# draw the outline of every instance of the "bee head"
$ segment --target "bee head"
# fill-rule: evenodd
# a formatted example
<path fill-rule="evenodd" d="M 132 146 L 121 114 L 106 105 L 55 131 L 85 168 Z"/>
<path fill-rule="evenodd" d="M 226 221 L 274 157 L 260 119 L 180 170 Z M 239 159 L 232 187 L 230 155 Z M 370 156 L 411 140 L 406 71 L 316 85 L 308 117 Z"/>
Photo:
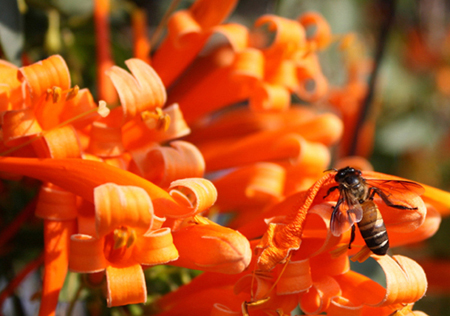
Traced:
<path fill-rule="evenodd" d="M 352 186 L 356 185 L 360 182 L 361 172 L 361 171 L 350 167 L 346 167 L 338 170 L 335 176 L 335 181 L 346 186 Z"/>

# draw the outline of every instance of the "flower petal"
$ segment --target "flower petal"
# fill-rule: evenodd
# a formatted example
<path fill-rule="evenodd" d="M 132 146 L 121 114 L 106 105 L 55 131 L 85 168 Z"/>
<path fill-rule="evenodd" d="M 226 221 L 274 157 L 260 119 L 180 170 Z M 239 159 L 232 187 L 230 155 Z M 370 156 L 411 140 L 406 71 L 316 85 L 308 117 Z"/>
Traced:
<path fill-rule="evenodd" d="M 316 12 L 307 12 L 303 14 L 298 18 L 301 25 L 306 29 L 312 26 L 316 29 L 313 35 L 308 37 L 307 41 L 310 43 L 314 43 L 317 48 L 322 49 L 327 46 L 330 42 L 332 37 L 331 29 L 326 19 Z"/>
<path fill-rule="evenodd" d="M 177 180 L 172 182 L 169 188 L 169 192 L 171 196 L 177 196 L 182 195 L 186 200 L 190 202 L 189 204 L 192 205 L 192 209 L 191 213 L 182 215 L 183 217 L 192 216 L 200 213 L 204 211 L 210 207 L 214 204 L 217 198 L 217 191 L 213 184 L 209 180 L 201 178 L 189 178 L 187 179 L 183 179 Z"/>
<path fill-rule="evenodd" d="M 34 115 L 33 109 L 26 109 L 22 110 L 7 111 L 3 116 L 3 123 L 2 127 L 3 135 L 3 139 L 6 146 L 10 147 L 14 146 L 19 145 L 25 141 L 24 137 L 33 136 L 41 132 L 42 130 Z"/>
<path fill-rule="evenodd" d="M 173 265 L 185 267 L 193 269 L 231 274 L 242 272 L 248 265 L 251 259 L 251 254 L 250 245 L 247 239 L 238 232 L 231 229 L 217 225 L 201 225 L 188 226 L 172 233 L 175 245 L 179 251 L 180 257 L 177 261 L 170 263 Z"/>
<path fill-rule="evenodd" d="M 47 132 L 44 132 L 42 137 L 34 141 L 32 145 L 35 150 L 38 157 L 59 159 L 60 158 L 80 158 L 81 154 L 80 141 L 79 143 L 78 135 L 73 126 L 68 125 L 53 129 Z"/>
<path fill-rule="evenodd" d="M 121 128 L 117 127 L 110 127 L 104 123 L 98 122 L 94 122 L 91 127 L 89 138 L 89 145 L 86 151 L 94 155 L 101 157 L 111 157 L 120 156 L 124 151 L 124 147 L 122 141 L 122 133 Z"/>
<path fill-rule="evenodd" d="M 328 316 L 330 304 L 335 297 L 341 295 L 341 290 L 339 284 L 335 280 L 335 279 L 327 275 L 320 275 L 317 277 L 315 277 L 312 286 L 306 293 L 302 294 L 300 300 L 300 304 L 302 311 L 308 314 L 319 314 L 326 311 Z"/>
<path fill-rule="evenodd" d="M 376 306 L 385 306 L 398 303 L 411 303 L 415 302 L 424 296 L 427 288 L 427 279 L 422 267 L 414 261 L 404 256 L 397 255 L 392 257 L 387 256 L 379 257 L 375 257 L 375 259 L 382 267 L 386 275 L 386 294 L 383 300 L 374 305 Z"/>
<path fill-rule="evenodd" d="M 136 239 L 136 247 L 133 250 L 133 258 L 141 264 L 146 265 L 166 264 L 167 263 L 175 260 L 179 258 L 178 252 L 173 242 L 173 238 L 170 230 L 168 227 L 154 230 Z"/>
<path fill-rule="evenodd" d="M 268 23 L 269 30 L 276 32 L 275 38 L 272 44 L 267 48 L 263 50 L 266 57 L 267 62 L 277 63 L 282 59 L 286 59 L 290 58 L 300 49 L 306 45 L 306 34 L 304 28 L 296 21 L 274 15 L 262 15 L 255 23 L 255 27 L 259 27 L 264 24 Z"/>
<path fill-rule="evenodd" d="M 276 200 L 282 197 L 284 188 L 285 172 L 284 168 L 272 163 L 255 163 L 255 164 L 237 169 L 213 181 L 216 188 L 219 193 L 217 202 L 215 205 L 222 210 L 226 210 L 241 209 L 248 205 L 262 205 Z"/>
<path fill-rule="evenodd" d="M 19 80 L 25 81 L 29 90 L 32 101 L 35 102 L 43 95 L 47 93 L 47 89 L 53 88 L 54 86 L 59 87 L 63 90 L 69 89 L 71 84 L 69 70 L 63 58 L 59 55 L 52 55 L 46 59 L 35 63 L 31 65 L 20 68 Z"/>
<path fill-rule="evenodd" d="M 197 0 L 189 10 L 179 11 L 172 15 L 168 23 L 169 32 L 167 37 L 161 44 L 153 57 L 152 64 L 164 83 L 166 87 L 170 86 L 179 75 L 191 62 L 201 50 L 209 37 L 211 33 L 210 28 L 221 23 L 230 13 L 236 4 L 237 0 L 228 0 L 219 2 L 208 0 Z M 212 5 L 215 9 L 210 9 Z M 179 44 L 183 41 L 183 45 Z"/>
<path fill-rule="evenodd" d="M 39 179 L 43 181 L 51 182 L 92 202 L 94 201 L 93 191 L 95 187 L 105 183 L 111 182 L 120 185 L 128 185 L 137 186 L 143 188 L 149 195 L 155 208 L 155 213 L 159 216 L 169 216 L 182 217 L 195 212 L 205 210 L 200 208 L 196 210 L 188 207 L 177 204 L 173 198 L 165 191 L 150 182 L 143 179 L 127 171 L 96 161 L 92 161 L 80 159 L 41 159 L 23 158 L 5 157 L 0 159 L 0 171 L 4 171 L 28 176 Z"/>
<path fill-rule="evenodd" d="M 70 236 L 75 233 L 76 227 L 76 220 L 56 221 L 45 219 L 44 222 L 44 274 L 42 287 L 41 302 L 39 313 L 41 315 L 54 315 L 57 306 L 59 294 L 64 282 L 67 273 L 69 257 L 69 252 Z"/>
<path fill-rule="evenodd" d="M 277 295 L 283 295 L 288 294 L 299 293 L 308 289 L 314 284 L 312 279 L 309 259 L 299 260 L 300 261 L 292 260 L 288 262 L 286 268 L 280 278 L 278 282 L 276 287 L 276 291 Z"/>
<path fill-rule="evenodd" d="M 56 220 L 68 220 L 77 218 L 76 196 L 72 193 L 57 187 L 49 183 L 42 186 L 39 194 L 38 201 L 36 207 L 35 216 L 40 217 L 45 219 Z"/>
<path fill-rule="evenodd" d="M 108 266 L 106 270 L 107 290 L 107 303 L 108 307 L 118 306 L 132 304 L 145 303 L 147 299 L 147 291 L 144 274 L 141 265 L 137 264 L 131 266 L 119 267 Z"/>
<path fill-rule="evenodd" d="M 172 141 L 170 144 L 171 147 L 155 145 L 149 148 L 142 159 L 135 159 L 140 157 L 135 154 L 133 158 L 143 177 L 160 187 L 165 188 L 169 187 L 170 183 L 178 179 L 189 178 L 202 177 L 204 173 L 205 165 L 202 155 L 199 151 L 193 144 L 183 141 Z"/>
<path fill-rule="evenodd" d="M 85 234 L 75 234 L 71 236 L 70 244 L 69 263 L 69 269 L 74 272 L 83 273 L 91 273 L 103 271 L 109 264 L 104 254 L 104 239 L 98 239 Z"/>
<path fill-rule="evenodd" d="M 127 121 L 143 111 L 162 107 L 167 98 L 166 91 L 162 82 L 155 70 L 143 61 L 138 59 L 130 59 L 125 62 L 133 75 L 131 75 L 123 69 L 114 65 L 107 73 L 114 85 L 119 95 L 120 100 L 123 112 L 123 120 Z"/>
<path fill-rule="evenodd" d="M 137 230 L 138 237 L 143 235 L 152 228 L 153 216 L 153 207 L 152 202 L 146 191 L 140 187 L 130 186 L 121 186 L 111 183 L 107 183 L 94 188 L 94 200 L 96 216 L 96 222 L 97 238 L 103 237 L 117 228 L 125 225 Z"/>
<path fill-rule="evenodd" d="M 289 90 L 285 87 L 278 85 L 266 83 L 262 83 L 255 89 L 250 97 L 249 104 L 251 109 L 255 111 L 283 111 L 287 109 L 290 105 L 291 98 Z"/>

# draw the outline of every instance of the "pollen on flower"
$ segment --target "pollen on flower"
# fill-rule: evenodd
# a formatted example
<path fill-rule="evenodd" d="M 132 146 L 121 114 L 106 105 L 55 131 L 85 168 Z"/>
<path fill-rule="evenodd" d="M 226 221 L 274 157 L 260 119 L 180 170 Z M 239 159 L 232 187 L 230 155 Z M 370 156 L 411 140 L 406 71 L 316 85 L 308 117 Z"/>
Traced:
<path fill-rule="evenodd" d="M 74 87 L 68 90 L 65 98 L 66 101 L 70 100 L 76 97 L 79 91 L 80 90 L 78 85 L 75 85 Z"/>
<path fill-rule="evenodd" d="M 105 241 L 104 247 L 105 257 L 111 262 L 115 263 L 119 262 L 123 262 L 128 259 L 131 255 L 132 251 L 132 247 L 134 246 L 136 239 L 136 234 L 135 230 L 127 226 L 123 226 L 116 229 L 112 232 L 106 236 Z"/>
<path fill-rule="evenodd" d="M 144 122 L 149 129 L 154 129 L 160 131 L 165 131 L 169 128 L 170 122 L 171 121 L 170 116 L 162 111 L 161 108 L 157 108 L 153 111 L 144 111 L 141 113 L 141 117 Z"/>
<path fill-rule="evenodd" d="M 60 87 L 54 86 L 54 87 L 47 89 L 47 93 L 46 98 L 47 102 L 51 97 L 52 99 L 54 104 L 60 101 L 61 100 L 62 90 Z"/>

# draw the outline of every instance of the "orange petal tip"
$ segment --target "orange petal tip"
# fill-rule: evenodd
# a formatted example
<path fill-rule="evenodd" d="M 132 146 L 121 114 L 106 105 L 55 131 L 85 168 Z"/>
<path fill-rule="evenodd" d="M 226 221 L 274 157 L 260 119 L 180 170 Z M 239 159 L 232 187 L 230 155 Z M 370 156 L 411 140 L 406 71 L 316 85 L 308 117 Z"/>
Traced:
<path fill-rule="evenodd" d="M 229 228 L 223 227 L 219 225 L 192 225 L 181 229 L 173 233 L 174 243 L 178 250 L 180 255 L 179 259 L 171 264 L 199 270 L 232 274 L 240 273 L 248 266 L 251 260 L 251 251 L 249 241 L 240 233 Z"/>

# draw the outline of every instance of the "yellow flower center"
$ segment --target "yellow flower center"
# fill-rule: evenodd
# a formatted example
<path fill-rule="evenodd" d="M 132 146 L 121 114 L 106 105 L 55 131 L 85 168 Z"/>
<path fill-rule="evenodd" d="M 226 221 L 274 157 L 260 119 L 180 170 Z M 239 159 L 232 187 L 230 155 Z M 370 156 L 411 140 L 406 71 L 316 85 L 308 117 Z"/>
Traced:
<path fill-rule="evenodd" d="M 104 253 L 107 260 L 113 263 L 117 263 L 126 261 L 131 255 L 134 244 L 136 240 L 136 234 L 135 230 L 131 228 L 126 226 L 121 227 L 116 229 L 105 237 Z"/>

